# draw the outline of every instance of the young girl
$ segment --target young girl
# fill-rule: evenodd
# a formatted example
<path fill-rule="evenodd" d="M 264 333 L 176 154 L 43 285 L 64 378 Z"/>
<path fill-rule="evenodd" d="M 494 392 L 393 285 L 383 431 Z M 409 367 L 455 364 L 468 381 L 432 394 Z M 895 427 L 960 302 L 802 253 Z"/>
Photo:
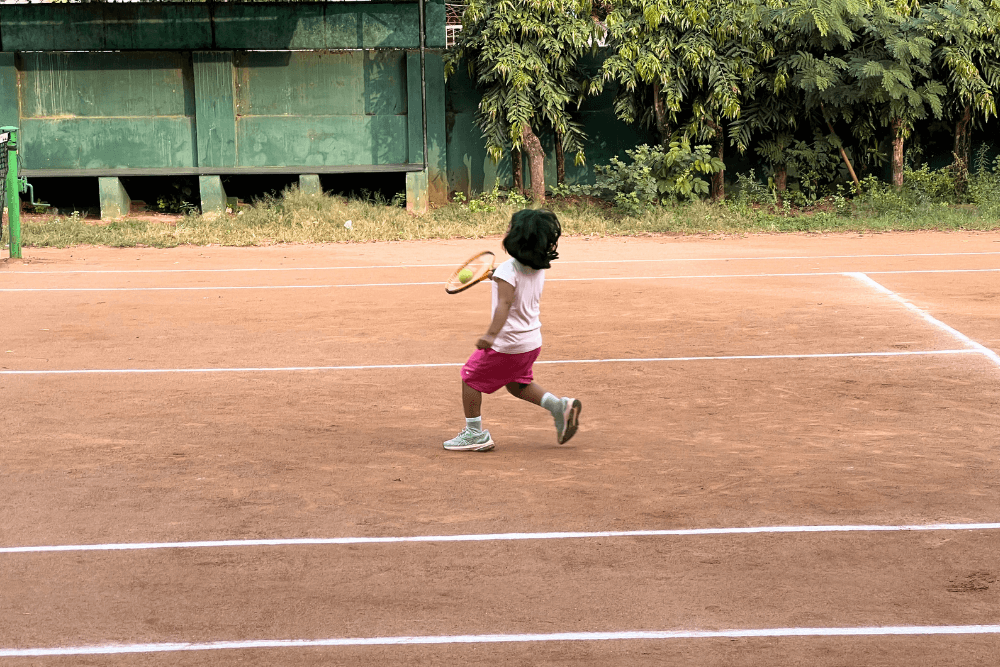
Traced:
<path fill-rule="evenodd" d="M 466 421 L 466 428 L 454 438 L 444 443 L 444 449 L 460 451 L 488 451 L 496 446 L 489 432 L 482 429 L 481 408 L 483 392 L 491 394 L 503 386 L 514 396 L 545 408 L 554 416 L 558 444 L 566 443 L 578 429 L 581 401 L 571 398 L 558 398 L 533 382 L 532 366 L 539 355 L 542 341 L 540 329 L 539 304 L 544 282 L 544 269 L 550 268 L 550 261 L 558 257 L 556 250 L 561 228 L 557 217 L 549 211 L 524 209 L 514 214 L 508 232 L 503 240 L 503 247 L 512 258 L 496 268 L 492 277 L 492 321 L 487 331 L 476 343 L 477 349 L 462 368 L 462 395 Z"/>

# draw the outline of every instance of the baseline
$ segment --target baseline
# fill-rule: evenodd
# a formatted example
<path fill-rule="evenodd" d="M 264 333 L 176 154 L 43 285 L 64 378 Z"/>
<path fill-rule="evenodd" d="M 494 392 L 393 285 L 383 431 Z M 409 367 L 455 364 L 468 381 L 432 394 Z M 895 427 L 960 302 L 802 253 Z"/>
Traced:
<path fill-rule="evenodd" d="M 894 525 L 832 525 L 749 527 L 617 531 L 479 534 L 423 536 L 264 539 L 148 543 L 119 543 L 113 544 L 0 547 L 0 554 L 171 549 L 218 548 L 272 546 L 303 546 L 404 543 L 478 542 L 501 541 L 579 539 L 629 537 L 702 536 L 717 535 L 816 533 L 869 532 L 977 531 L 1000 530 L 1000 523 L 976 523 L 954 524 L 936 524 Z"/>
<path fill-rule="evenodd" d="M 1000 634 L 1000 625 L 965 625 L 961 626 L 896 626 L 735 629 L 711 631 L 689 630 L 663 631 L 573 632 L 539 634 L 413 636 L 313 639 L 219 641 L 198 643 L 180 642 L 139 644 L 111 644 L 87 646 L 22 649 L 0 649 L 0 657 L 23 657 L 124 654 L 235 649 L 319 647 L 326 646 L 393 646 L 405 645 L 552 642 L 740 638 L 805 637 L 949 635 L 978 634 Z"/>

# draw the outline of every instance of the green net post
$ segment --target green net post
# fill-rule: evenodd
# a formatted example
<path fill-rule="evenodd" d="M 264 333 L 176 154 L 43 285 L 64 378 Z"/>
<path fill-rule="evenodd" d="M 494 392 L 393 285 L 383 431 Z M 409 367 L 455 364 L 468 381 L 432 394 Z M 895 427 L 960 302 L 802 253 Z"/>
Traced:
<path fill-rule="evenodd" d="M 10 254 L 10 258 L 21 258 L 20 199 L 21 185 L 18 173 L 17 150 L 17 137 L 18 127 L 0 127 L 0 152 L 4 153 L 0 159 L 0 172 L 6 170 L 4 182 L 6 187 L 0 190 L 6 190 L 6 196 L 0 198 L 7 207 Z"/>

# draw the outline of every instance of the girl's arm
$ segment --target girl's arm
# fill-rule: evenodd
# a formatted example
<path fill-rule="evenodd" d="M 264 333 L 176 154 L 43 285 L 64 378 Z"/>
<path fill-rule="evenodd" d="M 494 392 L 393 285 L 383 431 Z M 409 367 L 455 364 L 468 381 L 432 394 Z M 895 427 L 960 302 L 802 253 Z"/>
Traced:
<path fill-rule="evenodd" d="M 507 282 L 498 278 L 494 278 L 498 288 L 498 303 L 488 330 L 476 343 L 476 347 L 480 349 L 489 349 L 491 348 L 496 336 L 502 328 L 508 317 L 514 298 L 514 286 Z"/>

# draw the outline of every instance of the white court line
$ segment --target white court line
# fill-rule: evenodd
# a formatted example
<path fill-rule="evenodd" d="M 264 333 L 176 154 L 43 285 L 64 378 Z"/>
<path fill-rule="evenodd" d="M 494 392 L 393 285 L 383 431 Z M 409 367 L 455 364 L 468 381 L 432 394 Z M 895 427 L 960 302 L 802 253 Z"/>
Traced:
<path fill-rule="evenodd" d="M 140 287 L 136 288 L 120 287 L 74 288 L 1 288 L 0 292 L 138 292 L 161 291 L 217 291 L 240 290 L 269 290 L 353 288 L 418 286 L 445 286 L 442 280 L 432 282 L 376 283 L 348 284 L 290 285 L 234 286 Z"/>
<path fill-rule="evenodd" d="M 971 523 L 953 524 L 888 525 L 832 525 L 747 527 L 614 531 L 523 533 L 475 534 L 420 536 L 261 539 L 144 543 L 111 543 L 107 544 L 0 547 L 0 554 L 96 551 L 112 551 L 279 546 L 300 546 L 409 543 L 476 542 L 637 537 L 698 536 L 807 533 L 966 531 L 1000 530 L 1000 523 Z"/>
<path fill-rule="evenodd" d="M 1000 366 L 1000 355 L 950 326 L 937 319 L 922 309 L 913 304 L 895 292 L 887 288 L 863 273 L 848 273 L 848 275 L 870 286 L 901 304 L 909 310 L 917 314 L 923 319 L 938 328 L 948 333 L 958 340 L 985 356 L 995 364 Z"/>
<path fill-rule="evenodd" d="M 190 286 L 176 287 L 172 286 L 142 287 L 46 288 L 0 288 L 0 292 L 138 292 L 165 291 L 216 291 L 239 290 L 278 290 L 389 287 L 428 286 L 444 286 L 442 281 L 423 282 L 367 283 L 333 284 L 275 285 L 228 286 Z M 546 282 L 592 282 L 640 280 L 644 281 L 661 280 L 730 279 L 796 277 L 852 276 L 855 272 L 830 272 L 779 273 L 757 274 L 717 274 L 649 276 L 614 276 L 571 278 L 546 278 Z M 870 271 L 866 274 L 972 273 L 1000 272 L 1000 268 L 984 269 L 899 270 L 895 271 Z"/>
<path fill-rule="evenodd" d="M 91 270 L 39 271 L 18 272 L 19 275 L 93 274 L 193 273 L 260 272 L 394 269 L 447 268 L 452 268 L 464 260 L 460 259 L 448 264 L 408 264 L 311 267 L 258 267 L 214 269 L 173 269 Z M 1000 255 L 1000 251 L 984 251 L 982 252 L 874 254 L 815 256 L 722 257 L 718 258 L 669 258 L 602 260 L 558 260 L 559 264 L 615 264 L 681 262 L 806 260 L 880 258 L 973 256 Z"/>
<path fill-rule="evenodd" d="M 234 373 L 267 372 L 342 371 L 462 367 L 464 362 L 446 363 L 361 365 L 341 366 L 252 367 L 215 368 L 131 369 L 83 369 L 39 370 L 0 370 L 0 375 L 67 375 L 90 374 L 143 374 L 166 373 Z M 805 359 L 828 358 L 887 357 L 968 354 L 981 353 L 975 349 L 868 352 L 770 355 L 696 356 L 686 357 L 634 358 L 555 360 L 536 361 L 535 365 L 627 363 L 676 362 L 741 360 Z"/>
<path fill-rule="evenodd" d="M 694 630 L 594 632 L 571 632 L 536 634 L 449 635 L 437 636 L 354 637 L 350 638 L 182 642 L 135 644 L 113 644 L 67 647 L 15 649 L 0 649 L 0 657 L 33 657 L 79 655 L 94 655 L 274 648 L 295 648 L 349 646 L 391 646 L 414 645 L 524 643 L 582 641 L 670 640 L 687 639 L 804 637 L 969 635 L 974 634 L 1000 634 L 1000 625 L 964 625 L 960 626 L 887 626 L 736 629 L 706 631 Z"/>

